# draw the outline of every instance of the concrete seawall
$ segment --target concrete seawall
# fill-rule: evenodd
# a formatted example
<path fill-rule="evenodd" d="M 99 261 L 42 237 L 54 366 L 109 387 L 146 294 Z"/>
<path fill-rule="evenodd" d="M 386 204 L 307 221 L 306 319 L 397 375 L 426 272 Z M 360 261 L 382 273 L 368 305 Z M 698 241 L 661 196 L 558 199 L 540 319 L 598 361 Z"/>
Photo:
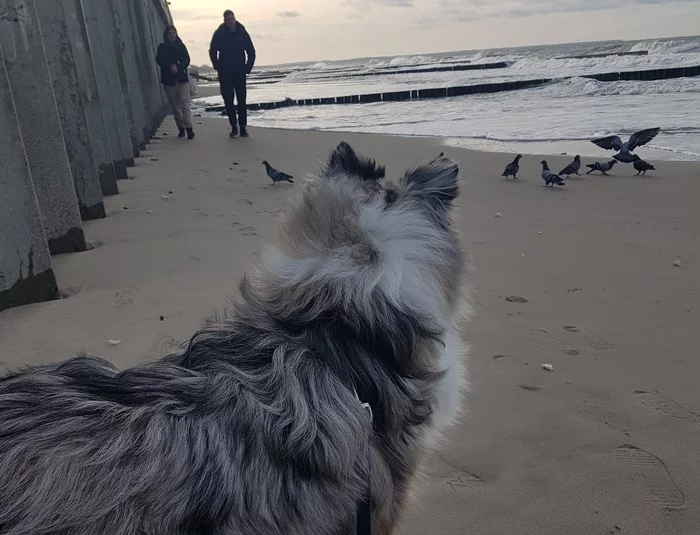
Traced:
<path fill-rule="evenodd" d="M 0 191 L 0 310 L 25 304 L 59 298 L 58 285 L 53 272 L 51 255 L 80 252 L 90 249 L 83 232 L 83 221 L 106 217 L 102 196 L 119 194 L 117 179 L 129 179 L 129 170 L 168 112 L 154 60 L 157 43 L 164 27 L 172 21 L 166 0 L 0 0 Z"/>

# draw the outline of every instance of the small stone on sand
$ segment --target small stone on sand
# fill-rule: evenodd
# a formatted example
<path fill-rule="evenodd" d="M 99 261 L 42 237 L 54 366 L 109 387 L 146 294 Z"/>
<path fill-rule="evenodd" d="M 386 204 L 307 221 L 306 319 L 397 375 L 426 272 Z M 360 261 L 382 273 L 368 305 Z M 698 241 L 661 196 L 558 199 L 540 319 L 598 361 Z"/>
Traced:
<path fill-rule="evenodd" d="M 549 364 L 542 364 L 541 366 L 544 370 L 549 371 L 553 371 L 554 369 L 553 365 Z"/>

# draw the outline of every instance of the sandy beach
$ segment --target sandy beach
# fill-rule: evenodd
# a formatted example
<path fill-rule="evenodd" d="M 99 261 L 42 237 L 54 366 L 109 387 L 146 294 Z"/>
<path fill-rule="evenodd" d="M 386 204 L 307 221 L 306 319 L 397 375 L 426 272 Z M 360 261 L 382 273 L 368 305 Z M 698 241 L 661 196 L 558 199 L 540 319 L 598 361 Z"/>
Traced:
<path fill-rule="evenodd" d="M 163 356 L 196 331 L 203 317 L 221 308 L 236 293 L 239 279 L 261 245 L 271 239 L 286 200 L 300 189 L 305 172 L 315 172 L 341 139 L 387 166 L 387 176 L 395 176 L 442 151 L 460 162 L 461 195 L 457 222 L 475 269 L 473 298 L 476 312 L 464 334 L 471 347 L 468 368 L 471 385 L 462 422 L 450 431 L 441 453 L 430 459 L 399 533 L 403 535 L 446 534 L 576 534 L 687 535 L 700 533 L 700 235 L 700 162 L 653 162 L 658 170 L 637 178 L 631 165 L 616 165 L 610 177 L 592 175 L 570 178 L 564 188 L 543 188 L 538 156 L 525 155 L 517 182 L 499 176 L 512 155 L 447 148 L 437 139 L 251 128 L 250 139 L 228 139 L 226 120 L 202 117 L 195 121 L 196 140 L 180 140 L 169 116 L 116 195 L 105 198 L 108 219 L 85 222 L 86 236 L 94 248 L 87 252 L 52 257 L 63 299 L 0 311 L 0 371 L 66 358 L 82 351 L 102 356 L 122 367 Z M 260 161 L 265 160 L 295 177 L 297 183 L 272 185 Z M 571 161 L 571 156 L 546 157 L 556 171 Z"/>

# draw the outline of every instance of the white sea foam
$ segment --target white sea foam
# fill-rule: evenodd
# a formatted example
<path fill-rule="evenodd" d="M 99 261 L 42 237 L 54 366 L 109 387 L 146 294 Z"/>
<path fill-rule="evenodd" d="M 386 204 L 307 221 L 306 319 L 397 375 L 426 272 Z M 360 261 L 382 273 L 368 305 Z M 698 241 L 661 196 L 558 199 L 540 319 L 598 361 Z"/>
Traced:
<path fill-rule="evenodd" d="M 588 140 L 613 133 L 627 135 L 641 128 L 660 126 L 663 130 L 652 143 L 642 148 L 659 158 L 700 159 L 700 127 L 693 111 L 700 108 L 700 77 L 649 81 L 601 82 L 582 76 L 599 73 L 700 65 L 700 37 L 623 42 L 606 42 L 474 51 L 341 61 L 333 61 L 277 67 L 281 82 L 256 86 L 252 102 L 341 96 L 541 78 L 557 78 L 554 82 L 532 89 L 450 98 L 352 105 L 327 105 L 310 107 L 289 107 L 250 114 L 250 124 L 275 127 L 384 133 L 397 135 L 438 136 L 452 139 L 455 144 L 483 149 L 507 150 L 515 143 L 521 152 L 547 150 L 567 143 L 584 153 L 608 158 L 612 154 L 595 146 Z M 377 73 L 415 66 L 420 68 L 505 61 L 511 66 L 503 69 L 381 75 Z M 609 55 L 601 57 L 573 57 L 646 51 L 647 55 Z M 256 69 L 258 75 L 264 75 L 264 69 Z"/>

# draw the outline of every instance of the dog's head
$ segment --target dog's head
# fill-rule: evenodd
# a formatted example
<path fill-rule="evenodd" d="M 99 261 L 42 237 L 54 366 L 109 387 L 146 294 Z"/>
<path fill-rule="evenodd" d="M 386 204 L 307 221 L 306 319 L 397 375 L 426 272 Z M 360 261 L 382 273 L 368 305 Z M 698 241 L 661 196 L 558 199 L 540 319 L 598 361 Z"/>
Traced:
<path fill-rule="evenodd" d="M 304 316 L 311 318 L 332 307 L 359 310 L 366 318 L 382 312 L 372 310 L 382 300 L 407 313 L 424 315 L 443 325 L 454 312 L 458 303 L 465 262 L 451 219 L 453 204 L 458 195 L 458 165 L 443 154 L 405 173 L 394 182 L 385 177 L 385 168 L 376 164 L 374 160 L 359 155 L 344 141 L 332 153 L 320 176 L 312 177 L 282 222 L 280 241 L 262 254 L 259 267 L 249 278 L 258 293 L 266 294 L 266 301 L 291 300 L 297 308 L 295 312 L 301 322 Z"/>

